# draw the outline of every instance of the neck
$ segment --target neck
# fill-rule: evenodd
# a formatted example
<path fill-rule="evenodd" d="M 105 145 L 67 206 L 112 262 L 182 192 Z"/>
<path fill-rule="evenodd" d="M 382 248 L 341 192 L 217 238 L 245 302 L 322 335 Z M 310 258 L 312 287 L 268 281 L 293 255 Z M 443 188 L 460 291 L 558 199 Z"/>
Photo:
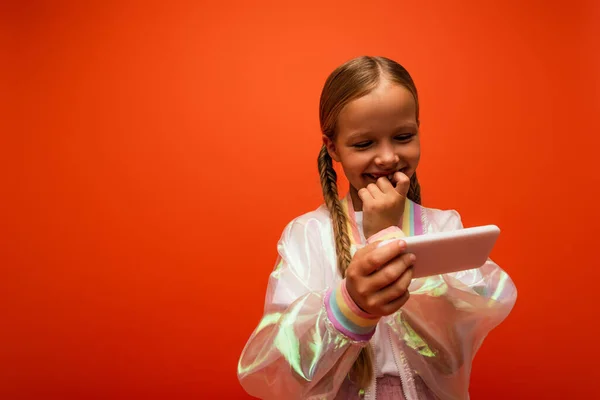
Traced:
<path fill-rule="evenodd" d="M 354 210 L 356 212 L 362 211 L 362 201 L 358 195 L 358 192 L 351 184 L 349 190 Z"/>

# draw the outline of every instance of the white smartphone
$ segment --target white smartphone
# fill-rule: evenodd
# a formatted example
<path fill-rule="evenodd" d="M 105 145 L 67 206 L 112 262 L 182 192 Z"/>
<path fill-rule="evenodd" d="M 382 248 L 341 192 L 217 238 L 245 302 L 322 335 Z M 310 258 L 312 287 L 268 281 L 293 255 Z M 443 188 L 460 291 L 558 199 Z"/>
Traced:
<path fill-rule="evenodd" d="M 415 254 L 416 260 L 413 266 L 413 278 L 418 278 L 461 271 L 481 267 L 488 259 L 491 252 L 500 233 L 500 229 L 495 225 L 487 225 L 461 229 L 447 232 L 441 232 L 407 237 L 403 239 L 407 244 L 406 252 Z"/>

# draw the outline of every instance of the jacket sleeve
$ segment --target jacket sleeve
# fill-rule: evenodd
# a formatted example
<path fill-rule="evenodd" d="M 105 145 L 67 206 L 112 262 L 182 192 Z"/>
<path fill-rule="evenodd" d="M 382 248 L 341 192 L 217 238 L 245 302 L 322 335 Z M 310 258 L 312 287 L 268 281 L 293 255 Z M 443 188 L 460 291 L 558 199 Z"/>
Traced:
<path fill-rule="evenodd" d="M 325 399 L 334 398 L 360 351 L 367 343 L 375 327 L 353 325 L 343 314 L 349 311 L 343 307 L 335 309 L 338 305 L 334 299 L 343 299 L 343 294 L 336 290 L 343 282 L 337 274 L 333 252 L 324 250 L 333 244 L 324 242 L 321 232 L 331 227 L 323 227 L 321 222 L 315 219 L 301 221 L 297 219 L 286 227 L 278 244 L 278 261 L 269 278 L 263 316 L 244 347 L 238 365 L 238 379 L 248 394 L 263 399 L 299 399 L 312 398 Z M 335 282 L 332 288 L 327 286 L 327 282 Z M 355 321 L 362 321 L 359 316 Z"/>
<path fill-rule="evenodd" d="M 409 289 L 411 296 L 400 312 L 394 315 L 392 326 L 402 338 L 406 345 L 413 350 L 425 364 L 444 374 L 453 374 L 460 370 L 468 375 L 473 358 L 488 333 L 506 318 L 516 302 L 517 291 L 511 277 L 490 259 L 480 268 L 413 280 Z M 437 225 L 439 231 L 449 231 L 463 228 L 459 214 L 454 211 L 447 211 L 438 217 Z"/>

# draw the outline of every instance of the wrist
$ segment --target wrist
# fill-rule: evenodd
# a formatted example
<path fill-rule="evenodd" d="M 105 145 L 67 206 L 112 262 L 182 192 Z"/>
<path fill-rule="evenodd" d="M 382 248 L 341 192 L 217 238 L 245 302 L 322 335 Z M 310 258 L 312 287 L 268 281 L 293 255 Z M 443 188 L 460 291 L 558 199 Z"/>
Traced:
<path fill-rule="evenodd" d="M 346 281 L 344 278 L 336 287 L 328 292 L 325 299 L 325 305 L 329 319 L 337 330 L 354 340 L 361 341 L 368 341 L 374 333 L 380 317 L 368 313 L 362 310 L 351 297 L 348 292 L 346 286 Z"/>

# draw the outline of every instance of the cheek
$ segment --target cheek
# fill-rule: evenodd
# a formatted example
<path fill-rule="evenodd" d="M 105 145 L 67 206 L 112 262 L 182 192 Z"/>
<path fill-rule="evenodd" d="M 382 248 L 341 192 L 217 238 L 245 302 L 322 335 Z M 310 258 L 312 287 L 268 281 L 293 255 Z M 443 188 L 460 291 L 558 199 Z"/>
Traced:
<path fill-rule="evenodd" d="M 418 141 L 415 141 L 411 146 L 407 146 L 404 150 L 403 154 L 403 158 L 408 161 L 411 165 L 411 166 L 416 167 L 420 160 L 420 154 L 421 156 L 420 147 Z"/>
<path fill-rule="evenodd" d="M 365 154 L 359 154 L 355 153 L 350 156 L 343 159 L 342 166 L 347 177 L 351 179 L 354 178 L 360 178 L 369 164 L 368 159 Z"/>
<path fill-rule="evenodd" d="M 421 154 L 420 152 L 420 148 L 419 148 L 415 151 L 414 160 L 415 165 L 419 163 Z"/>

